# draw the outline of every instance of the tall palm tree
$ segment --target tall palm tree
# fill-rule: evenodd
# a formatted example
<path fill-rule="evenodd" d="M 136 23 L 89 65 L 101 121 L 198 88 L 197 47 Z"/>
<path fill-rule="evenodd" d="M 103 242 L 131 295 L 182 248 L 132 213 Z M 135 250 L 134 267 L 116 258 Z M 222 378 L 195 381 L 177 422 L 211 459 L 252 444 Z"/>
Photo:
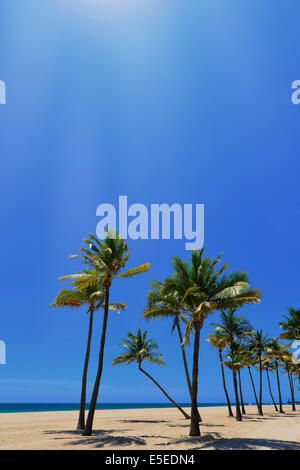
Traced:
<path fill-rule="evenodd" d="M 245 345 L 240 342 L 242 341 L 236 341 L 234 344 L 234 350 L 239 353 L 239 354 L 243 360 L 243 364 L 242 367 L 238 368 L 237 372 L 238 376 L 238 380 L 239 388 L 241 403 L 241 408 L 242 414 L 246 414 L 246 413 L 243 396 L 242 388 L 241 371 L 246 365 L 245 360 L 246 356 L 246 352 Z"/>
<path fill-rule="evenodd" d="M 200 333 L 206 318 L 215 311 L 227 309 L 233 307 L 241 307 L 248 303 L 259 302 L 260 291 L 257 289 L 252 289 L 248 288 L 248 279 L 247 274 L 240 271 L 234 272 L 228 276 L 222 275 L 229 265 L 225 264 L 217 271 L 216 266 L 221 259 L 221 255 L 214 260 L 208 257 L 203 258 L 203 249 L 198 252 L 193 250 L 190 263 L 183 262 L 179 257 L 173 258 L 173 263 L 174 271 L 173 275 L 165 280 L 166 288 L 166 292 L 175 295 L 180 305 L 180 311 L 189 317 L 185 332 L 185 338 L 187 338 L 192 330 L 194 334 L 193 367 L 192 376 L 192 402 L 190 436 L 200 436 L 200 429 L 197 411 L 198 383 L 198 371 L 199 355 Z"/>
<path fill-rule="evenodd" d="M 209 337 L 206 341 L 210 343 L 213 347 L 218 349 L 219 354 L 219 358 L 221 366 L 221 370 L 222 376 L 223 386 L 226 398 L 228 410 L 228 415 L 229 417 L 233 417 L 233 415 L 229 396 L 226 385 L 225 373 L 224 372 L 223 358 L 222 353 L 223 355 L 223 351 L 227 346 L 227 341 L 225 337 L 219 332 L 215 329 L 215 334 L 209 334 Z"/>
<path fill-rule="evenodd" d="M 269 374 L 269 372 L 275 370 L 274 363 L 273 361 L 269 359 L 268 355 L 266 355 L 263 360 L 263 370 L 265 370 L 266 371 L 268 386 L 270 394 L 275 410 L 278 412 L 278 408 L 275 401 L 272 391 L 271 386 Z"/>
<path fill-rule="evenodd" d="M 251 371 L 251 366 L 255 366 L 256 364 L 255 360 L 251 346 L 248 345 L 250 344 L 246 344 L 246 346 L 244 354 L 244 358 L 245 366 L 247 367 L 249 374 L 253 390 L 256 404 L 258 412 L 259 413 L 260 408 L 255 386 L 253 378 Z"/>
<path fill-rule="evenodd" d="M 142 332 L 139 328 L 136 335 L 129 333 L 127 335 L 127 339 L 123 339 L 124 343 L 120 345 L 125 349 L 125 352 L 114 359 L 113 365 L 127 365 L 137 361 L 139 370 L 147 376 L 163 393 L 170 402 L 183 414 L 186 419 L 190 419 L 189 415 L 176 403 L 158 383 L 151 375 L 142 368 L 142 364 L 145 360 L 151 363 L 162 365 L 165 365 L 161 354 L 157 352 L 159 346 L 151 339 L 147 339 L 147 331 Z"/>
<path fill-rule="evenodd" d="M 61 279 L 76 278 L 77 287 L 85 287 L 93 283 L 97 278 L 103 287 L 105 299 L 104 313 L 97 372 L 93 390 L 87 419 L 83 435 L 88 436 L 92 435 L 92 430 L 95 411 L 103 368 L 103 361 L 108 317 L 110 288 L 114 279 L 125 278 L 129 278 L 133 276 L 147 271 L 151 265 L 148 263 L 121 273 L 120 272 L 125 266 L 129 257 L 129 253 L 127 243 L 115 232 L 108 230 L 105 240 L 102 241 L 90 233 L 88 238 L 83 240 L 86 247 L 80 248 L 80 255 L 72 255 L 72 257 L 79 257 L 82 262 L 86 264 L 94 270 L 93 274 L 75 275 L 66 276 Z"/>
<path fill-rule="evenodd" d="M 289 384 L 291 393 L 291 397 L 292 411 L 295 412 L 296 410 L 295 398 L 294 391 L 294 383 L 293 374 L 295 373 L 296 369 L 292 359 L 292 354 L 288 350 L 282 357 L 282 366 L 284 370 L 285 370 L 288 377 Z"/>
<path fill-rule="evenodd" d="M 286 353 L 288 349 L 288 348 L 285 344 L 281 343 L 281 345 L 278 340 L 279 339 L 273 338 L 268 345 L 267 349 L 267 353 L 269 358 L 274 361 L 274 365 L 276 372 L 278 390 L 279 400 L 279 412 L 283 414 L 284 413 L 282 403 L 282 399 L 280 382 L 279 375 L 279 369 L 280 361 L 281 363 L 283 357 Z"/>
<path fill-rule="evenodd" d="M 146 320 L 155 319 L 161 319 L 170 318 L 173 320 L 172 325 L 172 332 L 176 329 L 178 334 L 184 367 L 190 397 L 192 400 L 192 387 L 185 350 L 185 346 L 180 324 L 181 320 L 186 325 L 186 317 L 180 311 L 180 303 L 175 296 L 170 293 L 166 294 L 165 291 L 165 284 L 155 280 L 153 280 L 150 285 L 150 289 L 148 293 L 148 299 L 147 306 L 142 315 Z M 198 419 L 202 422 L 199 410 L 198 412 Z"/>
<path fill-rule="evenodd" d="M 233 350 L 228 353 L 226 357 L 227 360 L 223 362 L 228 368 L 232 370 L 233 374 L 233 380 L 235 396 L 236 406 L 236 420 L 238 421 L 242 421 L 242 417 L 240 405 L 239 400 L 238 388 L 237 377 L 237 373 L 240 369 L 240 368 L 244 367 L 243 356 L 238 351 L 233 348 Z"/>
<path fill-rule="evenodd" d="M 104 306 L 104 293 L 99 281 L 97 279 L 95 282 L 84 288 L 78 289 L 74 280 L 71 284 L 71 289 L 62 289 L 59 293 L 52 304 L 52 308 L 61 307 L 69 307 L 76 308 L 83 306 L 87 308 L 87 314 L 89 314 L 89 323 L 88 336 L 85 357 L 82 377 L 82 381 L 79 416 L 77 427 L 78 430 L 83 430 L 85 423 L 86 388 L 89 359 L 93 325 L 93 316 L 95 311 Z M 110 309 L 118 311 L 125 308 L 125 304 L 121 303 L 110 303 L 109 306 Z M 86 270 L 84 274 L 90 274 L 93 272 Z"/>
<path fill-rule="evenodd" d="M 258 363 L 259 367 L 260 380 L 259 395 L 259 415 L 263 415 L 262 401 L 263 385 L 262 376 L 263 370 L 262 363 L 263 359 L 263 355 L 270 341 L 266 335 L 264 335 L 262 330 L 257 330 L 250 335 L 248 340 L 251 347 L 253 353 Z"/>
<path fill-rule="evenodd" d="M 239 317 L 236 313 L 237 309 L 233 307 L 226 310 L 221 311 L 219 315 L 219 321 L 216 323 L 211 323 L 215 328 L 221 335 L 225 337 L 230 348 L 231 353 L 234 353 L 234 344 L 239 340 L 247 338 L 252 331 L 252 326 L 246 318 L 246 314 Z M 242 405 L 242 413 L 245 414 L 245 410 L 242 397 L 241 395 L 241 400 L 239 400 L 236 406 L 239 407 Z M 240 394 L 241 392 L 241 388 L 240 373 L 238 368 L 235 372 L 238 374 L 240 387 Z M 234 369 L 231 369 L 233 373 L 233 381 L 234 379 Z M 239 410 L 239 415 L 241 414 L 241 410 Z M 240 351 L 240 355 L 242 354 Z"/>

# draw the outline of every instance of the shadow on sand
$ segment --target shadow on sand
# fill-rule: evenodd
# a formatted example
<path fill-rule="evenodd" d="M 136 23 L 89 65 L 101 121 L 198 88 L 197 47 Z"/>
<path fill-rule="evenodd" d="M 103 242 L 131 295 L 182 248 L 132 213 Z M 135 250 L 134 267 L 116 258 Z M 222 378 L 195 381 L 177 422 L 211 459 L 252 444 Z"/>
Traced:
<path fill-rule="evenodd" d="M 92 445 L 96 448 L 101 448 L 105 446 L 119 446 L 119 447 L 132 445 L 143 446 L 146 444 L 145 440 L 141 438 L 132 436 L 115 436 L 111 433 L 118 432 L 124 432 L 124 430 L 115 430 L 94 430 L 92 436 L 82 436 L 82 431 L 76 430 L 63 430 L 59 431 L 53 430 L 49 430 L 45 431 L 45 434 L 64 434 L 66 437 L 56 437 L 53 439 L 58 439 L 67 440 L 66 445 Z M 77 436 L 76 440 L 70 441 L 70 436 Z"/>

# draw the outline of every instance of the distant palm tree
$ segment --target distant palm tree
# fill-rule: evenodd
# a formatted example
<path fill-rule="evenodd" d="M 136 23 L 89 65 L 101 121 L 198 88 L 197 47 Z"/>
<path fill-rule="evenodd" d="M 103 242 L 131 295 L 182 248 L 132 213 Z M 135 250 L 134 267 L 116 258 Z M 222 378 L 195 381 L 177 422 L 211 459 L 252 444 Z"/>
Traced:
<path fill-rule="evenodd" d="M 279 323 L 280 327 L 284 330 L 282 334 L 280 336 L 281 339 L 285 339 L 290 341 L 299 340 L 300 340 L 300 309 L 297 310 L 293 308 L 288 308 L 288 312 L 289 314 L 288 316 L 284 316 L 285 321 Z"/>
<path fill-rule="evenodd" d="M 191 330 L 194 334 L 193 368 L 192 377 L 192 402 L 190 436 L 200 436 L 200 430 L 197 404 L 198 390 L 198 369 L 199 355 L 200 333 L 206 318 L 215 311 L 228 309 L 234 307 L 241 307 L 247 303 L 260 302 L 260 291 L 257 289 L 252 289 L 248 288 L 248 279 L 247 274 L 240 271 L 234 272 L 228 276 L 222 275 L 229 265 L 225 264 L 217 271 L 216 266 L 221 259 L 221 255 L 214 260 L 208 257 L 203 258 L 203 248 L 199 252 L 193 251 L 190 263 L 183 262 L 179 257 L 173 258 L 174 274 L 165 280 L 166 288 L 166 292 L 174 295 L 180 304 L 180 311 L 188 316 L 189 320 L 186 327 L 185 338 L 189 337 Z"/>
<path fill-rule="evenodd" d="M 155 280 L 150 283 L 150 289 L 148 293 L 148 299 L 147 306 L 142 315 L 146 319 L 161 319 L 170 318 L 173 320 L 172 325 L 172 333 L 176 328 L 178 334 L 184 367 L 190 397 L 192 400 L 192 387 L 185 350 L 185 345 L 183 341 L 183 337 L 180 325 L 181 320 L 186 326 L 186 317 L 180 311 L 180 304 L 175 295 L 165 293 L 166 287 L 164 283 Z M 198 414 L 199 421 L 202 421 L 199 411 Z M 185 341 L 189 343 L 189 338 Z"/>
<path fill-rule="evenodd" d="M 217 330 L 215 330 L 215 334 L 210 334 L 208 335 L 209 337 L 206 341 L 210 343 L 213 347 L 218 349 L 219 354 L 219 358 L 221 366 L 221 370 L 222 376 L 223 386 L 226 398 L 228 410 L 228 413 L 229 417 L 233 417 L 233 415 L 229 396 L 226 385 L 225 375 L 224 370 L 223 359 L 222 354 L 224 349 L 227 345 L 227 341 L 225 337 Z"/>
<path fill-rule="evenodd" d="M 190 419 L 189 415 L 176 403 L 158 383 L 151 375 L 142 368 L 142 364 L 145 360 L 151 363 L 162 365 L 164 365 L 161 354 L 157 352 L 159 346 L 151 339 L 147 339 L 147 331 L 142 332 L 139 328 L 136 335 L 129 333 L 127 335 L 127 339 L 123 339 L 124 343 L 120 345 L 125 349 L 125 352 L 114 359 L 113 365 L 127 365 L 137 361 L 139 370 L 147 376 L 163 393 L 170 402 L 183 414 L 186 419 Z"/>
<path fill-rule="evenodd" d="M 64 289 L 59 292 L 52 305 L 53 308 L 58 307 L 78 307 L 85 306 L 89 315 L 89 326 L 87 343 L 83 370 L 82 381 L 80 405 L 80 409 L 77 429 L 84 430 L 85 420 L 86 392 L 87 377 L 89 358 L 93 324 L 93 316 L 95 311 L 101 307 L 104 308 L 104 293 L 99 281 L 97 279 L 95 282 L 84 288 L 78 289 L 74 280 L 71 284 L 72 289 Z M 110 303 L 109 306 L 110 309 L 118 311 L 125 308 L 125 304 L 121 303 L 114 304 Z M 92 274 L 92 271 L 87 271 L 84 272 L 79 274 Z"/>
<path fill-rule="evenodd" d="M 108 316 L 110 287 L 113 281 L 118 278 L 128 278 L 141 273 L 146 272 L 149 268 L 151 264 L 144 264 L 120 274 L 127 262 L 129 257 L 129 253 L 127 243 L 115 232 L 108 230 L 105 240 L 102 241 L 90 233 L 88 238 L 84 239 L 85 247 L 80 249 L 80 255 L 72 255 L 72 257 L 78 257 L 86 264 L 94 270 L 93 274 L 85 274 L 81 276 L 75 276 L 77 287 L 87 287 L 97 279 L 103 287 L 105 295 L 105 301 L 103 323 L 99 353 L 98 367 L 92 395 L 87 419 L 83 435 L 90 436 L 92 433 L 93 422 L 103 367 L 103 360 Z M 74 279 L 74 275 L 62 277 L 61 279 Z"/>
<path fill-rule="evenodd" d="M 239 400 L 238 388 L 237 379 L 237 373 L 244 365 L 243 356 L 238 351 L 233 348 L 233 350 L 228 353 L 226 357 L 227 360 L 223 362 L 228 368 L 232 370 L 233 374 L 233 380 L 235 396 L 236 406 L 236 420 L 238 421 L 242 421 L 242 417 L 240 405 Z"/>
<path fill-rule="evenodd" d="M 269 372 L 275 370 L 274 362 L 268 358 L 268 355 L 265 356 L 263 360 L 263 370 L 267 371 L 266 372 L 268 384 L 268 386 L 270 394 L 275 410 L 278 412 L 278 408 L 275 401 L 272 391 L 270 381 Z"/>
<path fill-rule="evenodd" d="M 248 341 L 252 351 L 258 363 L 259 367 L 260 380 L 259 397 L 259 414 L 263 416 L 262 399 L 263 386 L 262 377 L 263 369 L 262 367 L 263 355 L 270 341 L 266 335 L 264 335 L 262 330 L 257 330 L 252 333 L 249 337 Z"/>
<path fill-rule="evenodd" d="M 279 339 L 273 338 L 268 345 L 267 350 L 267 354 L 270 359 L 274 361 L 274 365 L 276 372 L 278 390 L 279 400 L 279 412 L 283 414 L 284 413 L 282 405 L 282 399 L 280 383 L 279 374 L 279 367 L 280 363 L 282 360 L 288 349 L 288 348 L 284 343 L 280 344 L 278 340 Z"/>
<path fill-rule="evenodd" d="M 234 353 L 234 346 L 237 341 L 247 338 L 252 331 L 252 327 L 245 315 L 238 317 L 236 313 L 237 308 L 229 308 L 231 309 L 221 311 L 219 315 L 219 321 L 216 323 L 212 323 L 216 331 L 220 334 L 225 337 L 230 348 L 231 353 Z M 243 402 L 243 397 L 241 396 L 241 400 L 239 400 L 237 405 L 238 407 L 242 406 L 242 413 L 245 414 L 246 413 L 245 408 Z M 240 388 L 240 392 L 242 396 L 241 382 L 240 377 L 240 372 L 238 368 L 236 371 L 238 375 Z M 238 414 L 242 414 L 240 409 Z M 244 353 L 240 352 L 240 356 Z M 231 368 L 232 372 L 235 371 Z"/>

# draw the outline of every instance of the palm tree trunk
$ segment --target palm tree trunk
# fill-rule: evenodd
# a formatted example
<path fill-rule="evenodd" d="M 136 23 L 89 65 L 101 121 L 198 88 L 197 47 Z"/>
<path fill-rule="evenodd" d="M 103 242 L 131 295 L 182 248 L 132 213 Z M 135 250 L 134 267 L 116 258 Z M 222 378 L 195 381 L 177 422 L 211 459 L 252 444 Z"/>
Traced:
<path fill-rule="evenodd" d="M 262 417 L 263 416 L 262 401 L 262 364 L 261 355 L 259 355 L 259 364 L 260 382 L 259 400 L 259 413 Z"/>
<path fill-rule="evenodd" d="M 90 354 L 91 339 L 92 335 L 94 309 L 91 307 L 90 312 L 89 327 L 87 344 L 85 358 L 83 371 L 82 380 L 81 396 L 79 417 L 77 427 L 78 430 L 83 430 L 85 425 L 85 417 L 86 395 L 86 390 L 87 378 L 88 366 Z"/>
<path fill-rule="evenodd" d="M 270 381 L 269 375 L 269 371 L 268 368 L 266 369 L 267 375 L 268 385 L 271 398 L 276 411 L 278 412 L 278 408 L 276 404 L 272 393 Z"/>
<path fill-rule="evenodd" d="M 250 366 L 248 366 L 248 369 L 251 381 L 254 394 L 257 407 L 259 413 L 259 405 L 256 391 L 252 375 Z"/>
<path fill-rule="evenodd" d="M 238 421 L 242 421 L 242 416 L 240 408 L 240 404 L 239 400 L 238 389 L 237 380 L 236 371 L 233 371 L 233 381 L 235 394 L 236 406 L 236 420 Z"/>
<path fill-rule="evenodd" d="M 180 341 L 181 348 L 184 366 L 185 370 L 186 378 L 189 390 L 190 397 L 192 400 L 192 387 L 189 373 L 187 361 L 186 357 L 185 350 L 183 343 L 183 339 L 181 329 L 180 327 L 178 317 L 177 320 L 176 324 L 179 337 Z M 198 414 L 198 418 L 200 422 L 202 422 L 202 418 L 201 417 L 198 408 L 197 410 Z"/>
<path fill-rule="evenodd" d="M 241 379 L 240 370 L 238 370 L 238 374 L 239 388 L 241 400 L 241 406 L 242 414 L 246 414 L 246 411 L 244 405 L 242 390 Z"/>
<path fill-rule="evenodd" d="M 173 400 L 166 392 L 158 383 L 152 376 L 143 369 L 142 368 L 140 364 L 139 365 L 139 370 L 145 374 L 163 393 L 172 404 L 183 414 L 186 419 L 190 419 L 190 416 Z"/>
<path fill-rule="evenodd" d="M 105 303 L 104 314 L 100 347 L 98 364 L 98 368 L 91 400 L 87 419 L 84 431 L 82 435 L 87 436 L 92 435 L 93 422 L 98 395 L 100 383 L 103 367 L 103 362 L 105 341 L 107 325 L 108 316 L 109 300 L 109 286 L 105 286 Z"/>
<path fill-rule="evenodd" d="M 198 370 L 199 354 L 200 332 L 200 327 L 199 323 L 194 325 L 195 332 L 194 343 L 193 360 L 192 383 L 192 398 L 191 415 L 190 436 L 201 436 L 199 422 L 197 412 L 198 385 Z"/>
<path fill-rule="evenodd" d="M 288 369 L 287 368 L 289 382 L 291 391 L 292 408 L 292 411 L 295 412 L 296 410 L 294 395 L 294 389 L 293 380 L 291 375 Z"/>
<path fill-rule="evenodd" d="M 276 361 L 276 369 L 277 383 L 278 387 L 279 403 L 279 409 L 280 413 L 284 413 L 282 406 L 282 398 L 281 393 L 280 382 L 278 368 L 278 364 Z"/>
<path fill-rule="evenodd" d="M 222 377 L 223 382 L 223 386 L 227 402 L 228 409 L 228 413 L 229 417 L 233 417 L 233 414 L 230 401 L 228 392 L 227 390 L 225 376 L 223 363 L 222 352 L 222 351 L 219 347 L 219 357 L 221 365 Z"/>

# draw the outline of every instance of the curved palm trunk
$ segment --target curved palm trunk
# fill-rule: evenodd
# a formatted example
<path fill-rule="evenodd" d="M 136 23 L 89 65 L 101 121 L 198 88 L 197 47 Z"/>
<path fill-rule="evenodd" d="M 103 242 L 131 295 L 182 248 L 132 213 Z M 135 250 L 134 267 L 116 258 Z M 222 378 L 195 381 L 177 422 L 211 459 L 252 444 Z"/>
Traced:
<path fill-rule="evenodd" d="M 198 371 L 199 353 L 200 331 L 200 325 L 194 325 L 195 331 L 194 343 L 193 360 L 192 383 L 192 398 L 191 415 L 190 436 L 201 436 L 197 410 L 198 410 L 197 406 L 198 384 Z"/>
<path fill-rule="evenodd" d="M 281 393 L 280 382 L 278 368 L 278 364 L 276 361 L 276 369 L 277 383 L 278 387 L 279 403 L 279 411 L 280 413 L 284 413 L 282 406 L 282 398 Z"/>
<path fill-rule="evenodd" d="M 257 407 L 259 413 L 259 405 L 256 391 L 252 375 L 250 366 L 248 366 L 248 369 L 251 381 L 254 394 Z"/>
<path fill-rule="evenodd" d="M 233 381 L 235 394 L 236 406 L 236 420 L 238 421 L 242 421 L 242 416 L 240 406 L 238 391 L 237 378 L 236 370 L 235 372 L 233 369 Z"/>
<path fill-rule="evenodd" d="M 261 354 L 259 357 L 259 364 L 260 382 L 259 400 L 259 413 L 262 417 L 263 416 L 262 401 L 262 365 Z"/>
<path fill-rule="evenodd" d="M 85 417 L 86 395 L 86 390 L 87 378 L 88 366 L 90 354 L 91 339 L 92 335 L 94 309 L 91 307 L 90 312 L 89 327 L 87 344 L 85 358 L 83 371 L 82 380 L 81 396 L 79 417 L 77 427 L 78 430 L 83 430 L 85 425 Z"/>
<path fill-rule="evenodd" d="M 241 379 L 240 370 L 238 370 L 238 377 L 239 387 L 241 402 L 241 406 L 242 414 L 246 414 L 246 410 L 245 410 L 243 397 L 242 388 Z"/>
<path fill-rule="evenodd" d="M 110 287 L 106 286 L 105 291 L 105 303 L 104 314 L 100 347 L 99 355 L 98 368 L 91 400 L 87 419 L 84 431 L 82 435 L 86 436 L 90 436 L 92 433 L 93 422 L 98 395 L 100 383 L 103 367 L 103 362 L 105 341 L 107 325 L 108 316 L 109 298 L 109 288 Z"/>
<path fill-rule="evenodd" d="M 152 376 L 143 369 L 142 368 L 140 364 L 139 365 L 139 370 L 145 374 L 163 393 L 172 404 L 183 414 L 186 419 L 190 419 L 190 416 L 173 400 L 166 392 L 158 383 Z"/>
<path fill-rule="evenodd" d="M 270 382 L 269 373 L 268 368 L 266 369 L 267 375 L 268 385 L 271 398 L 276 411 L 278 412 L 278 408 L 275 402 L 272 392 Z"/>
<path fill-rule="evenodd" d="M 178 317 L 177 320 L 176 324 L 179 337 L 180 341 L 181 348 L 184 366 L 185 370 L 186 378 L 188 386 L 190 397 L 192 400 L 192 387 L 189 373 L 187 361 L 186 357 L 185 350 L 183 343 L 183 339 L 181 329 L 180 327 Z M 202 419 L 200 415 L 199 410 L 197 410 L 198 414 L 198 418 L 201 423 L 202 421 Z"/>
<path fill-rule="evenodd" d="M 292 407 L 292 411 L 295 412 L 296 410 L 294 394 L 294 388 L 293 379 L 288 369 L 287 368 L 289 382 L 290 386 L 291 393 Z"/>
<path fill-rule="evenodd" d="M 226 385 L 226 383 L 224 369 L 222 354 L 222 349 L 219 348 L 219 357 L 221 365 L 222 377 L 223 382 L 223 386 L 227 402 L 228 409 L 228 413 L 229 417 L 233 417 L 233 414 L 229 397 Z"/>

